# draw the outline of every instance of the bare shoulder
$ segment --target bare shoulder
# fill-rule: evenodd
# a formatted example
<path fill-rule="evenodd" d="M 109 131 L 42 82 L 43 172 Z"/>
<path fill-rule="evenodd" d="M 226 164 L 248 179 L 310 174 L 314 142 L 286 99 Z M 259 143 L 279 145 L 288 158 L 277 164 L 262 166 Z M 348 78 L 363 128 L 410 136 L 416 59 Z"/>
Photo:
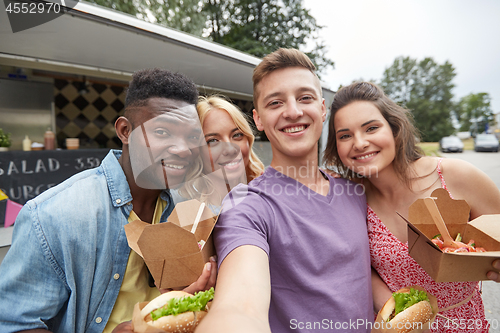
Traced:
<path fill-rule="evenodd" d="M 448 158 L 444 158 L 441 163 L 441 170 L 446 179 L 447 183 L 448 181 L 452 182 L 456 177 L 476 175 L 478 173 L 484 173 L 470 163 L 466 161 L 458 159 Z"/>
<path fill-rule="evenodd" d="M 474 191 L 479 186 L 489 185 L 496 187 L 492 180 L 482 171 L 470 163 L 466 161 L 458 159 L 444 158 L 441 164 L 441 170 L 448 187 L 452 187 L 463 190 Z"/>
<path fill-rule="evenodd" d="M 423 156 L 411 164 L 411 167 L 416 174 L 417 177 L 425 177 L 435 172 L 437 166 L 439 162 L 439 158 L 435 157 L 427 156 Z"/>
<path fill-rule="evenodd" d="M 462 160 L 445 158 L 441 164 L 441 170 L 449 191 L 457 199 L 465 199 L 471 207 L 471 219 L 483 214 L 500 213 L 500 191 L 492 180 L 482 171 L 468 162 Z"/>

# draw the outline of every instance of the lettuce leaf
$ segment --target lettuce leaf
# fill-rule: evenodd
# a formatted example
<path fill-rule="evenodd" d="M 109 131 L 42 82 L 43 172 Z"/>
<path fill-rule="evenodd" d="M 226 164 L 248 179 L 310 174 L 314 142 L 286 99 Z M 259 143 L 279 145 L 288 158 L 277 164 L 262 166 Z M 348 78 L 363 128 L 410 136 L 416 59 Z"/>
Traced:
<path fill-rule="evenodd" d="M 171 299 L 162 307 L 152 311 L 151 316 L 153 321 L 161 317 L 171 315 L 177 315 L 185 312 L 189 312 L 204 311 L 207 303 L 214 298 L 214 289 L 213 287 L 208 290 L 203 292 L 197 292 L 194 296 L 190 296 L 179 298 L 175 298 Z"/>
<path fill-rule="evenodd" d="M 411 288 L 409 293 L 393 293 L 393 296 L 396 302 L 395 307 L 395 315 L 403 311 L 409 307 L 421 301 L 429 301 L 429 300 L 425 291 L 421 291 Z"/>

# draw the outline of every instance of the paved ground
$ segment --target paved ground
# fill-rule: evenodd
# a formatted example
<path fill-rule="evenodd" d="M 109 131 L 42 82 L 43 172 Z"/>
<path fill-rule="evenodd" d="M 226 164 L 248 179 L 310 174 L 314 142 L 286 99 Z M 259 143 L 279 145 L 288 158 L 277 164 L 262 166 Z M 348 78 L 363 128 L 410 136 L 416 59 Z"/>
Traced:
<path fill-rule="evenodd" d="M 500 190 L 500 153 L 477 153 L 473 151 L 464 151 L 463 153 L 445 154 L 441 154 L 445 157 L 462 159 L 467 161 L 479 168 L 489 176 L 495 183 Z M 485 314 L 491 325 L 490 333 L 500 333 L 500 283 L 495 283 L 491 281 L 484 281 L 482 285 L 484 306 L 485 306 Z"/>

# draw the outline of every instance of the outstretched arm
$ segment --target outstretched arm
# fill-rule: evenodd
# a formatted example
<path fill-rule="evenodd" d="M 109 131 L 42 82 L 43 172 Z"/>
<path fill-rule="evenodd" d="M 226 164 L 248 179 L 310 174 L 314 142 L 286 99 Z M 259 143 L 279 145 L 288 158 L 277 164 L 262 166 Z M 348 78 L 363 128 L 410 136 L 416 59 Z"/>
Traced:
<path fill-rule="evenodd" d="M 456 199 L 465 199 L 471 208 L 470 215 L 471 220 L 485 214 L 500 214 L 500 190 L 490 178 L 483 172 L 471 164 L 465 161 L 453 159 L 444 159 L 442 163 L 443 174 L 447 184 L 448 189 Z"/>
<path fill-rule="evenodd" d="M 449 159 L 443 160 L 443 174 L 447 182 L 449 191 L 458 199 L 465 199 L 471 208 L 470 217 L 471 220 L 485 214 L 500 214 L 500 190 L 490 178 L 483 172 L 469 163 L 464 161 Z M 489 271 L 487 277 L 491 280 L 500 283 L 500 274 L 495 271 Z M 500 258 L 492 263 L 493 268 L 500 272 Z"/>
<path fill-rule="evenodd" d="M 220 267 L 218 275 L 215 297 L 209 312 L 196 331 L 197 333 L 206 332 L 222 333 L 245 332 L 270 332 L 268 317 L 270 298 L 270 277 L 268 256 L 263 250 L 255 246 L 247 245 L 237 248 L 227 255 Z"/>

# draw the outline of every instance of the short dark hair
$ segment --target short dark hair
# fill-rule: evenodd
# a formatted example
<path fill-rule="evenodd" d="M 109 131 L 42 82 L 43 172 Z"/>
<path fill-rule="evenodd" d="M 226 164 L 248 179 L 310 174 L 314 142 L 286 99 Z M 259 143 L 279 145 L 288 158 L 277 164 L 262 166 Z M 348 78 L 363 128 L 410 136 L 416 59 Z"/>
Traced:
<path fill-rule="evenodd" d="M 125 103 L 125 110 L 131 107 L 144 106 L 150 98 L 165 98 L 183 101 L 196 105 L 198 97 L 198 91 L 193 81 L 185 75 L 158 68 L 152 68 L 150 69 L 145 69 L 134 72 L 133 76 L 128 88 Z"/>

